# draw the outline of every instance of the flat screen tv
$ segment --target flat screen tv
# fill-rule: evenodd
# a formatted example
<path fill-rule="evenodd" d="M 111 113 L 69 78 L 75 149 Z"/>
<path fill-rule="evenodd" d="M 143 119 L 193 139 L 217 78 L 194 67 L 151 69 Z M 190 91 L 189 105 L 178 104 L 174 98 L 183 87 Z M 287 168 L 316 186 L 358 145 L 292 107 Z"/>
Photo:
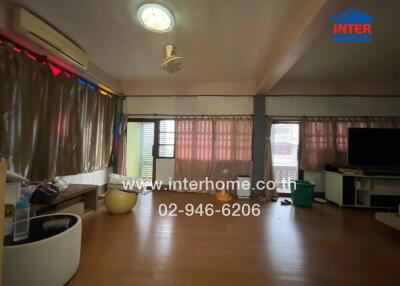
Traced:
<path fill-rule="evenodd" d="M 349 128 L 348 145 L 348 165 L 352 166 L 385 169 L 391 169 L 400 168 L 400 129 L 363 128 Z"/>

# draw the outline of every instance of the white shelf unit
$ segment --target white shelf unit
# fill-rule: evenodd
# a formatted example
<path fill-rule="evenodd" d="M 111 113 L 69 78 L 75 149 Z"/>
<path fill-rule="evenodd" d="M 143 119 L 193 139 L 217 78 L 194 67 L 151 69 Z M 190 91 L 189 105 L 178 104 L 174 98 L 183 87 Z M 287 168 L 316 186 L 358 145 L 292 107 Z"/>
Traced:
<path fill-rule="evenodd" d="M 355 186 L 354 184 L 355 190 L 355 206 L 362 207 L 370 207 L 371 186 L 371 178 L 365 177 L 354 177 L 355 181 Z"/>
<path fill-rule="evenodd" d="M 325 188 L 327 200 L 337 204 L 340 206 L 347 206 L 365 208 L 397 208 L 400 203 L 400 176 L 376 176 L 354 175 L 344 174 L 337 172 L 325 171 Z"/>

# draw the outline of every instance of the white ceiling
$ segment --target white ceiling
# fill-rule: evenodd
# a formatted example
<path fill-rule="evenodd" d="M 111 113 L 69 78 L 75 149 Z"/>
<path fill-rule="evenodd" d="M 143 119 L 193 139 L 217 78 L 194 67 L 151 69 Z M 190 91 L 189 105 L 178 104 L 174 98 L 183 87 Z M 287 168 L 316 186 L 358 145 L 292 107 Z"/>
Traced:
<path fill-rule="evenodd" d="M 400 39 L 397 29 L 400 25 L 400 0 L 365 0 L 361 1 L 345 0 L 151 0 L 165 6 L 172 11 L 176 19 L 176 25 L 173 31 L 163 34 L 154 33 L 142 28 L 135 17 L 139 5 L 150 1 L 128 0 L 71 0 L 65 1 L 43 0 L 10 0 L 26 7 L 56 27 L 82 47 L 96 65 L 120 81 L 125 95 L 205 95 L 303 94 L 363 93 L 366 88 L 365 82 L 381 87 L 381 81 L 399 82 L 400 54 Z M 332 44 L 329 17 L 348 7 L 357 8 L 375 17 L 373 44 Z M 162 49 L 165 43 L 175 43 L 179 54 L 185 56 L 186 64 L 185 69 L 171 76 L 160 72 L 159 66 L 162 60 Z M 357 84 L 357 88 L 338 90 L 344 86 L 349 86 L 348 82 Z"/>
<path fill-rule="evenodd" d="M 328 23 L 322 31 L 301 57 L 272 89 L 270 94 L 340 94 L 345 95 L 349 93 L 358 94 L 400 94 L 400 35 L 399 31 L 400 23 L 400 0 L 365 0 L 357 2 L 352 6 L 376 18 L 375 19 L 372 32 L 374 38 L 372 43 L 365 44 L 353 43 L 332 43 L 332 24 Z"/>
<path fill-rule="evenodd" d="M 197 0 L 153 1 L 167 6 L 176 17 L 176 26 L 172 32 L 161 34 L 151 32 L 143 28 L 138 22 L 136 16 L 137 9 L 143 1 L 133 0 L 110 1 L 106 0 L 72 0 L 64 1 L 42 0 L 19 0 L 18 2 L 45 19 L 80 45 L 97 65 L 123 82 L 133 82 L 143 85 L 156 83 L 166 85 L 170 83 L 195 84 L 202 82 L 243 82 L 247 84 L 259 76 L 261 61 L 265 54 L 270 52 L 275 38 L 286 23 L 306 0 L 292 0 L 288 1 L 276 0 Z M 185 70 L 172 75 L 161 74 L 159 67 L 162 60 L 162 48 L 165 43 L 174 43 L 179 53 L 186 58 Z"/>

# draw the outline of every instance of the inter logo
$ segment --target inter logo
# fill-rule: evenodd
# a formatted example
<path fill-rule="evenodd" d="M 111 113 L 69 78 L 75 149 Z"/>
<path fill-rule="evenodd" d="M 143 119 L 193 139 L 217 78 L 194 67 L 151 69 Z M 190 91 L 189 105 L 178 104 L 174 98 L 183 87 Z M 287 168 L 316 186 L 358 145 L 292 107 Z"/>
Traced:
<path fill-rule="evenodd" d="M 353 8 L 351 8 L 346 10 L 331 17 L 330 19 L 334 22 L 333 27 L 333 42 L 356 43 L 364 43 L 371 42 L 373 38 L 372 33 L 372 24 L 376 18 L 370 16 L 365 13 Z"/>

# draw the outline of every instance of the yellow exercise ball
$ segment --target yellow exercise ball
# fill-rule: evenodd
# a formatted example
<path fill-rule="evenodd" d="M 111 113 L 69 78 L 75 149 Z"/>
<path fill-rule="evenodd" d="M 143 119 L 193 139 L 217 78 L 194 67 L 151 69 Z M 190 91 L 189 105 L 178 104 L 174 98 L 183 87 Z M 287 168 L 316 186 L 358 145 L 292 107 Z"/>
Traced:
<path fill-rule="evenodd" d="M 131 211 L 134 206 L 136 205 L 138 197 L 138 193 L 127 192 L 116 189 L 109 189 L 106 194 L 104 200 L 104 204 L 106 208 L 110 213 L 115 214 L 123 214 Z"/>

